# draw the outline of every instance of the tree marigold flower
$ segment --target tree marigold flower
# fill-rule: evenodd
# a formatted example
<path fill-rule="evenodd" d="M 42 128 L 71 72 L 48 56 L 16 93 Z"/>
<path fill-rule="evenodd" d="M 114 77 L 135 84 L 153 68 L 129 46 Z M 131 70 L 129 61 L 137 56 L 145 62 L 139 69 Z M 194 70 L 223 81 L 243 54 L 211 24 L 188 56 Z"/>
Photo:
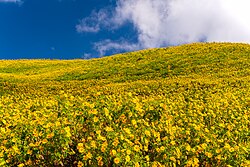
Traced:
<path fill-rule="evenodd" d="M 128 154 L 125 159 L 127 161 L 125 162 L 130 162 L 130 156 Z"/>
<path fill-rule="evenodd" d="M 151 135 L 150 131 L 146 130 L 145 129 L 145 133 L 147 136 L 151 136 Z"/>
<path fill-rule="evenodd" d="M 52 138 L 54 135 L 53 131 L 52 133 L 48 134 L 47 137 L 48 138 Z"/>
<path fill-rule="evenodd" d="M 80 149 L 78 148 L 83 148 L 83 143 L 78 143 L 77 148 Z"/>
<path fill-rule="evenodd" d="M 110 132 L 114 131 L 112 127 L 107 127 L 104 129 L 108 132 Z"/>
<path fill-rule="evenodd" d="M 175 141 L 171 141 L 170 143 L 171 145 L 175 145 L 177 143 Z"/>
<path fill-rule="evenodd" d="M 131 154 L 131 150 L 126 150 L 126 152 L 129 156 Z"/>
<path fill-rule="evenodd" d="M 114 160 L 115 165 L 116 164 L 119 164 L 120 163 L 120 159 L 116 157 Z"/>
<path fill-rule="evenodd" d="M 227 142 L 224 147 L 226 149 L 230 149 L 231 147 Z"/>
<path fill-rule="evenodd" d="M 83 162 L 79 161 L 77 165 L 77 167 L 83 167 L 84 166 Z"/>
<path fill-rule="evenodd" d="M 17 166 L 19 167 L 24 167 L 24 164 L 22 163 Z"/>
<path fill-rule="evenodd" d="M 138 152 L 140 151 L 140 147 L 137 145 L 135 145 L 134 148 L 135 151 Z"/>
<path fill-rule="evenodd" d="M 82 148 L 82 147 L 77 150 L 81 153 L 83 153 L 85 151 L 84 148 Z"/>
<path fill-rule="evenodd" d="M 211 156 L 213 155 L 209 152 L 205 152 L 205 155 L 209 158 L 213 157 Z"/>
<path fill-rule="evenodd" d="M 146 161 L 150 161 L 150 159 L 148 155 L 146 156 L 145 157 Z"/>
<path fill-rule="evenodd" d="M 95 116 L 93 119 L 93 120 L 95 123 L 99 121 L 99 118 Z"/>
<path fill-rule="evenodd" d="M 115 156 L 117 152 L 115 151 L 117 150 L 111 150 L 110 154 L 113 156 Z"/>
<path fill-rule="evenodd" d="M 98 165 L 101 166 L 105 165 L 104 164 L 102 160 L 100 160 L 99 162 L 98 160 Z"/>
<path fill-rule="evenodd" d="M 234 152 L 235 151 L 233 147 L 232 146 L 229 150 L 229 152 Z"/>
<path fill-rule="evenodd" d="M 132 119 L 134 120 L 131 121 L 132 125 L 136 125 L 137 121 L 136 123 L 136 120 Z"/>
<path fill-rule="evenodd" d="M 191 149 L 190 145 L 187 145 L 186 148 L 187 151 L 190 151 Z"/>

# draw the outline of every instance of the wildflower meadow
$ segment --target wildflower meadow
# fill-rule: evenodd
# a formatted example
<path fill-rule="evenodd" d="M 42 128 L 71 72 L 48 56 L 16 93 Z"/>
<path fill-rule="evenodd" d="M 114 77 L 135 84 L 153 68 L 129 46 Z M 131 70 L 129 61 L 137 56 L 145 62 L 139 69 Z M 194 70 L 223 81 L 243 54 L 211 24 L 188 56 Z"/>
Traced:
<path fill-rule="evenodd" d="M 116 166 L 168 167 L 183 166 L 191 167 L 208 166 L 250 166 L 250 45 L 244 44 L 218 43 L 198 43 L 181 46 L 157 49 L 152 49 L 89 60 L 0 60 L 0 166 L 75 166 L 79 167 L 88 166 L 103 166 L 107 167 Z"/>

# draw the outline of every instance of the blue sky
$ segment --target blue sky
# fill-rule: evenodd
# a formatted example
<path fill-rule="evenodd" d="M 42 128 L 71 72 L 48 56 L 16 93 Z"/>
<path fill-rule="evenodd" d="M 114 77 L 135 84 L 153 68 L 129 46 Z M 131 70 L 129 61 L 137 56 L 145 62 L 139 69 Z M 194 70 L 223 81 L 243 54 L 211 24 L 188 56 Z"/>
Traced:
<path fill-rule="evenodd" d="M 105 32 L 97 34 L 87 33 L 78 33 L 76 30 L 76 26 L 82 18 L 86 17 L 94 10 L 98 10 L 104 6 L 112 5 L 112 1 L 106 0 L 29 0 L 25 0 L 22 4 L 11 2 L 0 2 L 0 59 L 35 58 L 67 59 L 80 58 L 86 54 L 90 54 L 94 56 L 99 53 L 92 49 L 92 46 L 94 42 L 112 35 L 112 32 Z"/>
<path fill-rule="evenodd" d="M 147 48 L 162 47 L 202 41 L 215 42 L 239 42 L 250 43 L 250 0 L 145 0 L 0 0 L 0 59 L 32 59 L 36 58 L 45 59 L 70 59 L 99 57 L 124 52 L 138 50 Z"/>

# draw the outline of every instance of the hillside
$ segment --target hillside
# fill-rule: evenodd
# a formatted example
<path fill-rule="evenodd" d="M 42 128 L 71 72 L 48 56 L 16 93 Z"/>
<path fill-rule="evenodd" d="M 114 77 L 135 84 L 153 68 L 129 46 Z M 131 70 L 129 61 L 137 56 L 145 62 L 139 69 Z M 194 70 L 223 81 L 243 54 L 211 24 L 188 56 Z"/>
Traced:
<path fill-rule="evenodd" d="M 0 60 L 0 166 L 98 166 L 163 166 L 250 166 L 250 45 L 246 44 L 222 43 L 196 43 L 180 46 L 145 50 L 89 60 Z"/>
<path fill-rule="evenodd" d="M 185 45 L 174 47 L 156 49 L 152 49 L 141 51 L 128 53 L 96 59 L 86 60 L 21 60 L 7 61 L 3 59 L 0 63 L 0 77 L 7 80 L 12 79 L 25 80 L 29 79 L 50 80 L 56 80 L 60 81 L 65 80 L 78 80 L 105 79 L 114 82 L 119 82 L 139 80 L 142 79 L 149 80 L 161 78 L 176 77 L 193 77 L 194 74 L 196 78 L 205 77 L 212 78 L 243 77 L 249 75 L 249 56 L 250 46 L 246 44 L 214 43 L 207 44 L 197 43 L 198 44 Z"/>

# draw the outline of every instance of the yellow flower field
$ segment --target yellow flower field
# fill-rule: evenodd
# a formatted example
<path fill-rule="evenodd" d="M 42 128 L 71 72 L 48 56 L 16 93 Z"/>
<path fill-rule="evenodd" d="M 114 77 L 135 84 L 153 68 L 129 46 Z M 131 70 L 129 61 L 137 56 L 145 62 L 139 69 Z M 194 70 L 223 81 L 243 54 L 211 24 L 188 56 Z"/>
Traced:
<path fill-rule="evenodd" d="M 0 166 L 109 166 L 242 166 L 250 166 L 250 46 L 245 44 L 216 43 L 204 44 L 196 44 L 158 49 L 153 49 L 90 60 L 0 60 Z"/>

